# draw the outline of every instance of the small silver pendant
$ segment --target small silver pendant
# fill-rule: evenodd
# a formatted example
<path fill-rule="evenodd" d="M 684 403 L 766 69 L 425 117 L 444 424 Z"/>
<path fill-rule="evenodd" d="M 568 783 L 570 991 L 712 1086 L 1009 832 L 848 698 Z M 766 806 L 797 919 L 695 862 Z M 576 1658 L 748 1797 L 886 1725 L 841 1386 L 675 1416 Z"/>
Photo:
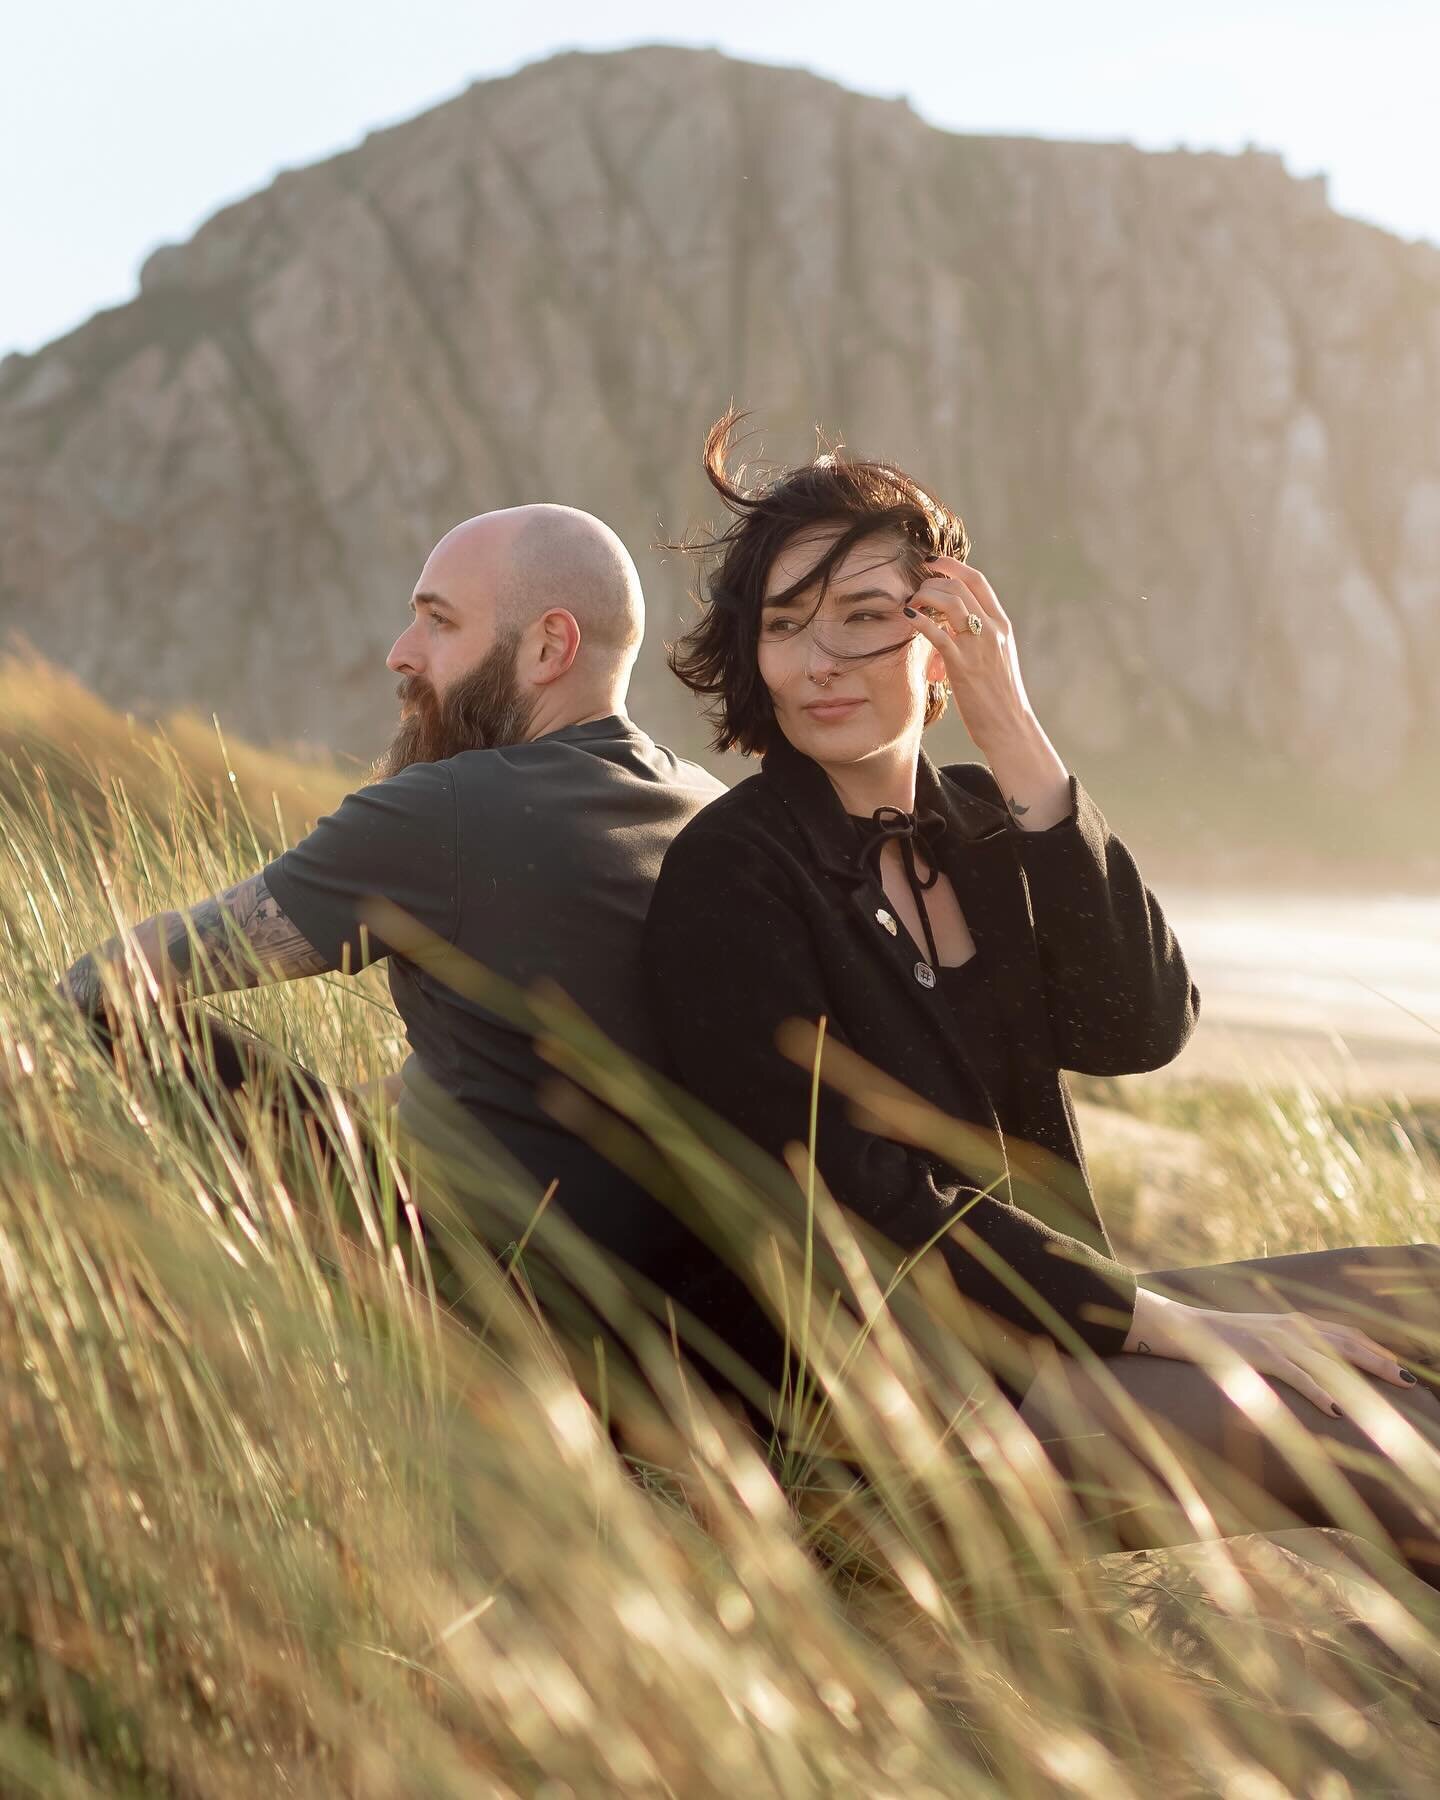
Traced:
<path fill-rule="evenodd" d="M 914 966 L 915 979 L 924 987 L 928 989 L 934 987 L 936 982 L 936 976 L 932 967 L 924 961 L 919 961 Z"/>
<path fill-rule="evenodd" d="M 875 917 L 892 937 L 896 936 L 898 929 L 896 920 L 887 910 L 881 908 L 876 911 Z"/>

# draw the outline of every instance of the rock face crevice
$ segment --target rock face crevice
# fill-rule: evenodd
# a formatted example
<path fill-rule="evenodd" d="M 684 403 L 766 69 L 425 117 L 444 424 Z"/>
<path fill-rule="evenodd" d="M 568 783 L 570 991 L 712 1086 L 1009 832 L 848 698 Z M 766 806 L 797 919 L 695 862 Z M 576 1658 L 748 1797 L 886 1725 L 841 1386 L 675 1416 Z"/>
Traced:
<path fill-rule="evenodd" d="M 755 412 L 745 460 L 779 463 L 814 454 L 817 425 L 855 451 L 898 459 L 959 509 L 1018 628 L 1031 696 L 1065 753 L 1187 754 L 1223 740 L 1344 779 L 1396 781 L 1427 751 L 1440 698 L 1440 252 L 1333 214 L 1320 181 L 1292 179 L 1277 159 L 967 136 L 932 129 L 902 103 L 860 97 L 807 74 L 662 47 L 557 57 L 466 93 L 219 212 L 187 243 L 151 255 L 137 296 L 39 352 L 0 363 L 0 618 L 119 704 L 194 705 L 263 740 L 310 739 L 368 757 L 392 728 L 394 682 L 382 666 L 425 552 L 445 528 L 472 511 L 559 498 L 610 520 L 637 555 L 652 612 L 632 710 L 677 747 L 696 754 L 705 740 L 694 704 L 664 668 L 663 645 L 689 617 L 687 560 L 650 547 L 717 518 L 697 457 L 705 426 L 733 399 Z"/>

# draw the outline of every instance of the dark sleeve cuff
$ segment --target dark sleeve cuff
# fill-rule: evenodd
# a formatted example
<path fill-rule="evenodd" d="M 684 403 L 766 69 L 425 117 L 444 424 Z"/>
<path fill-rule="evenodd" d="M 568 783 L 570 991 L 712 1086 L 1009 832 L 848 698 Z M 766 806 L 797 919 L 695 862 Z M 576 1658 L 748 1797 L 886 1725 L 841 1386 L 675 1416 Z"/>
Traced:
<path fill-rule="evenodd" d="M 1044 830 L 1027 831 L 1014 821 L 1012 837 L 1027 877 L 1041 894 L 1053 892 L 1059 898 L 1073 903 L 1078 884 L 1088 884 L 1093 892 L 1096 881 L 1108 887 L 1111 877 L 1110 856 L 1111 832 L 1103 813 L 1074 773 L 1070 777 L 1071 813 Z"/>
<path fill-rule="evenodd" d="M 1122 1354 L 1134 1317 L 1138 1287 L 1135 1271 L 1118 1263 L 1101 1263 L 1098 1258 L 1084 1280 L 1085 1292 L 1073 1322 L 1078 1335 L 1100 1358 Z"/>
<path fill-rule="evenodd" d="M 1137 1288 L 1136 1273 L 1124 1264 L 1052 1228 L 1021 1209 L 987 1196 L 975 1204 L 973 1220 L 964 1213 L 940 1241 L 963 1290 L 1024 1331 L 1051 1336 L 1062 1351 L 1074 1353 L 1076 1338 L 1101 1358 L 1121 1353 L 1133 1319 Z"/>
<path fill-rule="evenodd" d="M 1069 810 L 1067 815 L 1050 826 L 1039 830 L 1029 830 L 1007 810 L 1014 835 L 1022 845 L 1063 839 L 1077 836 L 1083 838 L 1092 837 L 1097 828 L 1102 837 L 1106 828 L 1097 808 L 1072 772 L 1069 776 Z"/>

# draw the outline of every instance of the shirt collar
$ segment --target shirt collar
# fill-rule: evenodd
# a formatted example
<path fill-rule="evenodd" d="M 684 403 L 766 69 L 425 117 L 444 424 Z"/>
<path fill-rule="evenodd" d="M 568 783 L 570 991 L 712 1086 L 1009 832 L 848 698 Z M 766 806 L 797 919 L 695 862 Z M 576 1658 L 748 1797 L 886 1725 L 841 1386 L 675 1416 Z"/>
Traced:
<path fill-rule="evenodd" d="M 774 789 L 811 845 L 818 861 L 833 873 L 859 882 L 867 877 L 861 858 L 863 840 L 822 765 L 794 747 L 777 726 L 774 742 L 762 759 L 761 777 Z M 1010 820 L 1004 809 L 967 791 L 960 784 L 943 776 L 922 747 L 917 762 L 915 815 L 937 812 L 945 820 L 941 853 L 952 844 L 972 842 L 1010 829 Z"/>

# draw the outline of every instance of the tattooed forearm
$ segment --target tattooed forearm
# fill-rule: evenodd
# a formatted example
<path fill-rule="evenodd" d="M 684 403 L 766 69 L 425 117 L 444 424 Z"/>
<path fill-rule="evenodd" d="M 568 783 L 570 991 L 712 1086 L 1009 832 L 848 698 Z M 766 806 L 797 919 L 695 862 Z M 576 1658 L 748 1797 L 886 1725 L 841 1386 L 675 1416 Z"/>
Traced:
<path fill-rule="evenodd" d="M 266 980 L 284 980 L 321 973 L 332 967 L 327 958 L 314 948 L 282 910 L 259 874 L 190 910 L 191 928 L 212 971 L 212 980 L 222 988 L 253 987 Z M 190 973 L 189 954 L 183 924 L 176 923 L 181 948 L 171 951 L 176 960 L 185 955 L 184 972 Z"/>
<path fill-rule="evenodd" d="M 117 977 L 123 979 L 124 949 L 121 938 L 116 936 L 80 958 L 55 985 L 55 992 L 73 1003 L 83 1015 L 97 1021 L 104 1009 L 104 974 L 107 969 L 113 969 Z M 136 928 L 134 936 L 145 960 L 154 964 L 146 950 L 145 937 L 160 921 L 152 920 Z"/>
<path fill-rule="evenodd" d="M 1016 797 L 1012 795 L 1008 803 L 1011 810 L 1017 817 L 1022 816 L 1031 810 L 1030 806 L 1025 804 L 1020 803 Z"/>
<path fill-rule="evenodd" d="M 229 948 L 224 911 L 219 900 L 211 898 L 190 909 L 188 915 L 174 912 L 161 915 L 157 921 L 166 959 L 176 984 L 191 989 L 195 984 L 194 952 L 190 932 L 194 933 L 194 944 L 218 978 L 224 966 L 224 953 Z M 224 986 L 250 986 L 256 984 L 249 980 L 225 981 Z M 187 915 L 190 930 L 186 928 Z"/>
<path fill-rule="evenodd" d="M 170 912 L 155 916 L 134 928 L 135 943 L 161 988 L 187 995 L 226 991 L 325 972 L 334 966 L 292 925 L 258 874 L 223 893 L 198 904 L 186 913 Z M 103 965 L 123 965 L 123 945 L 117 936 L 75 962 L 57 988 L 92 1018 L 101 1010 Z"/>

